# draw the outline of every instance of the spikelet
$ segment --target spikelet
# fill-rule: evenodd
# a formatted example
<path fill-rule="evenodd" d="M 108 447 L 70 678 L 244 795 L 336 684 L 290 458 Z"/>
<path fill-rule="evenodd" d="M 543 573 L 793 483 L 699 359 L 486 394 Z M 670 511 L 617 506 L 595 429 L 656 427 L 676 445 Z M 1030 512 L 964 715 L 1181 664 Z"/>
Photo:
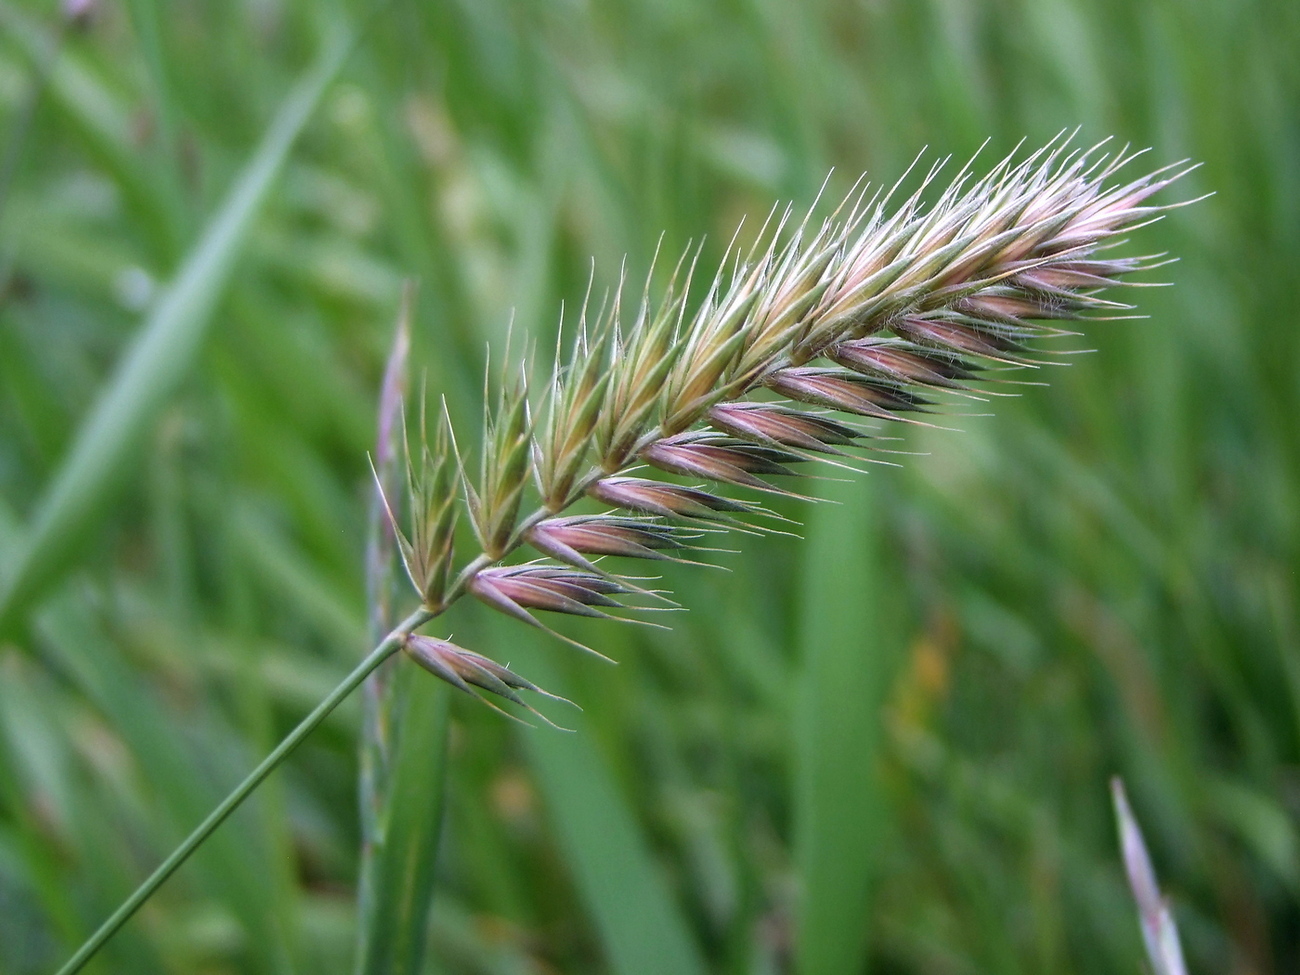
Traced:
<path fill-rule="evenodd" d="M 409 535 L 402 530 L 379 474 L 375 472 L 377 494 L 383 504 L 396 538 L 404 568 L 423 605 L 436 612 L 442 610 L 454 552 L 454 534 L 458 516 L 457 473 L 460 467 L 448 456 L 452 430 L 445 409 L 441 411 L 433 438 L 428 435 L 425 410 L 422 402 L 419 423 L 419 440 L 413 457 L 407 429 L 403 423 L 403 443 L 406 473 L 410 531 Z"/>
<path fill-rule="evenodd" d="M 881 422 L 914 422 L 1012 369 L 1033 369 L 1054 356 L 1045 342 L 1072 334 L 1050 323 L 1117 317 L 1130 308 L 1100 293 L 1163 263 L 1160 256 L 1115 256 L 1122 235 L 1183 204 L 1150 204 L 1152 196 L 1196 167 L 1180 163 L 1125 181 L 1118 176 L 1141 153 L 1074 150 L 1067 135 L 1023 159 L 1008 156 L 977 180 L 968 163 L 928 207 L 924 201 L 942 166 L 933 166 L 914 193 L 897 203 L 897 186 L 868 198 L 863 184 L 825 221 L 774 211 L 752 248 L 742 255 L 734 246 L 693 312 L 688 297 L 700 249 L 684 254 L 659 300 L 648 281 L 629 323 L 623 319 L 621 286 L 590 318 L 584 301 L 567 361 L 558 353 L 535 425 L 523 375 L 502 387 L 485 416 L 479 481 L 461 476 L 463 500 L 482 551 L 449 582 L 454 506 L 450 500 L 452 432 L 443 415 L 430 447 L 422 432 L 410 483 L 411 533 L 397 535 L 408 572 L 425 606 L 436 613 L 467 592 L 514 619 L 554 633 L 534 616 L 537 611 L 615 619 L 627 596 L 647 592 L 606 567 L 605 558 L 685 561 L 702 532 L 741 527 L 750 516 L 771 514 L 732 489 L 784 494 L 804 463 L 874 450 L 873 431 Z M 424 666 L 455 684 L 468 682 L 511 701 L 501 688 L 526 688 L 479 658 L 417 642 Z M 505 564 L 525 544 L 546 557 L 541 563 Z M 604 513 L 565 513 L 586 497 L 608 507 Z M 689 481 L 680 483 L 633 474 L 647 466 Z M 520 517 L 530 482 L 539 496 L 533 513 Z"/>
<path fill-rule="evenodd" d="M 532 443 L 525 376 L 522 370 L 519 379 L 502 389 L 494 410 L 485 406 L 481 473 L 478 488 L 474 487 L 468 478 L 463 478 L 466 502 L 474 530 L 484 555 L 492 560 L 499 560 L 509 552 L 525 488 L 529 478 Z"/>
<path fill-rule="evenodd" d="M 404 641 L 403 648 L 407 655 L 423 668 L 465 693 L 500 711 L 498 707 L 473 689 L 482 689 L 527 710 L 553 726 L 558 727 L 524 700 L 516 691 L 524 690 L 570 704 L 568 700 L 544 690 L 490 659 L 457 646 L 448 641 L 413 633 Z"/>

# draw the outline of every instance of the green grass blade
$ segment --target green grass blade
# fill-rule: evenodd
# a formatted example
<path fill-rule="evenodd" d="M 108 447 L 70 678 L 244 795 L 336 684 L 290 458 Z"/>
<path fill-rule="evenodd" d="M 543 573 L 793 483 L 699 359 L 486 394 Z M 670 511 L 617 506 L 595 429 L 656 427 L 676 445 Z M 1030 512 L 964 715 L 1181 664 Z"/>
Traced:
<path fill-rule="evenodd" d="M 830 502 L 812 510 L 808 525 L 807 558 L 802 601 L 801 652 L 803 668 L 796 706 L 797 761 L 794 781 L 795 855 L 800 891 L 796 970 L 802 975 L 852 975 L 863 970 L 871 874 L 886 812 L 877 773 L 881 723 L 880 712 L 889 671 L 887 643 L 880 638 L 879 577 L 870 486 L 863 481 L 834 484 L 828 491 Z"/>
<path fill-rule="evenodd" d="M 327 44 L 325 52 L 288 95 L 232 189 L 148 318 L 79 432 L 72 447 L 38 507 L 0 599 L 0 632 L 27 608 L 68 568 L 77 541 L 89 528 L 156 414 L 192 365 L 212 317 L 212 313 L 252 225 L 290 149 L 342 62 L 350 43 L 340 31 Z"/>
<path fill-rule="evenodd" d="M 685 920 L 651 854 L 648 841 L 596 745 L 594 728 L 580 715 L 566 713 L 556 716 L 577 733 L 567 734 L 547 728 L 527 729 L 520 732 L 573 878 L 599 932 L 611 972 L 617 975 L 703 975 L 707 968 Z M 495 643 L 508 648 L 512 667 L 551 692 L 569 696 L 562 673 L 537 646 L 538 639 L 510 622 L 491 620 Z"/>
<path fill-rule="evenodd" d="M 434 889 L 435 866 L 444 808 L 449 706 L 445 685 L 395 660 L 379 670 L 364 689 L 366 712 L 361 749 L 362 859 L 358 889 L 358 928 L 356 970 L 361 975 L 389 975 L 422 972 Z M 396 503 L 401 494 L 402 473 L 401 450 L 413 291 L 408 285 L 380 395 L 378 428 L 374 459 L 384 494 Z M 393 606 L 407 590 L 396 566 L 393 537 L 388 526 L 385 505 L 376 487 L 371 503 L 366 569 L 371 632 L 381 634 L 392 625 Z"/>
<path fill-rule="evenodd" d="M 178 115 L 173 84 L 163 41 L 162 12 L 158 0 L 129 0 L 128 4 L 131 23 L 148 70 L 158 119 L 162 162 L 158 169 L 158 185 L 156 191 L 168 215 L 168 225 L 173 228 L 185 227 L 188 215 L 184 191 L 180 176 L 178 129 Z"/>
<path fill-rule="evenodd" d="M 402 623 L 402 632 L 389 635 L 283 739 L 252 772 L 222 800 L 190 834 L 118 908 L 59 971 L 59 975 L 75 975 L 166 881 L 258 787 L 315 729 L 344 700 L 381 664 L 399 650 L 403 637 L 429 620 L 427 614 L 418 611 Z"/>
<path fill-rule="evenodd" d="M 415 975 L 423 970 L 438 843 L 443 815 L 449 707 L 448 686 L 409 665 L 397 673 L 392 690 L 402 697 L 391 724 L 397 738 L 394 743 L 391 767 L 370 859 L 367 892 L 359 922 L 357 972 L 361 975 Z"/>
<path fill-rule="evenodd" d="M 79 145 L 108 171 L 122 190 L 137 224 L 144 224 L 160 238 L 170 240 L 172 229 L 151 184 L 153 168 L 143 164 L 131 138 L 131 114 L 129 106 L 78 54 L 62 44 L 58 35 L 12 3 L 0 2 L 0 28 L 22 53 L 32 72 L 48 72 L 48 90 L 41 100 L 77 135 Z"/>
<path fill-rule="evenodd" d="M 152 782 L 165 783 L 151 798 L 163 812 L 172 836 L 191 825 L 220 800 L 221 795 L 206 776 L 195 774 L 206 756 L 194 754 L 174 732 L 174 716 L 166 712 L 100 634 L 83 609 L 72 600 L 56 599 L 38 617 L 35 628 L 48 653 L 75 679 L 77 687 L 103 711 Z M 272 848 L 270 833 L 255 819 L 241 824 L 242 836 L 234 831 L 214 837 L 202 860 L 202 869 L 256 947 L 248 952 L 252 970 L 269 973 L 290 971 L 294 937 L 273 909 L 275 891 L 287 882 L 288 865 L 281 859 L 288 851 Z M 270 869 L 263 859 L 274 852 L 280 862 Z"/>
<path fill-rule="evenodd" d="M 174 717 L 108 642 L 92 613 L 71 594 L 54 599 L 35 619 L 32 630 L 42 649 L 42 656 L 111 722 L 148 782 L 164 784 L 147 795 L 153 823 L 167 831 L 178 832 L 202 816 L 221 797 L 203 769 L 213 760 L 211 726 L 196 714 L 192 719 L 204 748 L 194 748 L 186 737 L 174 734 Z M 294 936 L 283 924 L 284 914 L 274 909 L 273 893 L 289 881 L 292 861 L 283 847 L 275 847 L 269 830 L 247 819 L 237 827 L 215 837 L 197 865 L 248 934 L 250 946 L 247 956 L 251 970 L 270 973 L 290 970 Z M 71 941 L 80 933 L 71 905 L 84 906 L 85 887 L 95 892 L 95 907 L 106 910 L 114 905 L 104 902 L 132 877 L 105 875 L 102 862 L 112 861 L 83 841 L 75 846 L 79 858 L 73 863 L 82 882 L 67 884 L 71 870 L 51 871 L 46 888 L 67 905 L 59 916 L 68 918 L 60 933 Z M 0 557 L 7 555 L 18 534 L 8 512 L 0 504 Z M 93 806 L 95 799 L 78 795 L 89 821 L 98 816 L 111 821 L 104 809 Z M 4 722 L 10 722 L 22 716 L 10 707 L 14 699 L 0 702 Z M 118 944 L 113 954 L 120 963 L 132 957 L 132 950 Z"/>

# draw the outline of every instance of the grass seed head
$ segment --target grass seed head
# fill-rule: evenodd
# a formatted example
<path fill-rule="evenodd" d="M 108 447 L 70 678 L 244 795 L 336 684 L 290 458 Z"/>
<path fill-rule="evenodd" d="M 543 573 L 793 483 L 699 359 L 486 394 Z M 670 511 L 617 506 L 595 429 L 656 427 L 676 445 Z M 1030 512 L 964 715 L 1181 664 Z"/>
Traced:
<path fill-rule="evenodd" d="M 1130 276 L 1163 265 L 1163 257 L 1115 256 L 1122 236 L 1181 204 L 1152 204 L 1149 198 L 1192 169 L 1179 164 L 1125 181 L 1117 177 L 1139 154 L 1075 149 L 1067 135 L 1022 159 L 1010 155 L 977 179 L 971 162 L 927 205 L 943 166 L 933 165 L 912 194 L 897 202 L 898 185 L 871 196 L 863 183 L 825 220 L 793 223 L 791 209 L 775 210 L 745 255 L 734 245 L 692 313 L 688 294 L 701 249 L 685 253 L 660 299 L 647 284 L 631 322 L 623 320 L 620 286 L 589 321 L 585 302 L 567 365 L 557 360 L 544 398 L 543 423 L 535 430 L 523 378 L 503 385 L 484 422 L 481 475 L 475 485 L 462 475 L 464 500 L 482 551 L 449 583 L 454 507 L 446 442 L 455 443 L 446 421 L 413 458 L 411 538 L 398 533 L 403 558 L 424 601 L 438 610 L 467 591 L 500 612 L 542 629 L 535 610 L 609 619 L 621 596 L 645 591 L 607 569 L 604 558 L 678 559 L 694 539 L 674 522 L 739 529 L 745 516 L 768 513 L 729 490 L 781 491 L 768 478 L 791 478 L 804 461 L 876 448 L 872 437 L 835 414 L 877 421 L 912 421 L 971 391 L 991 371 L 1036 367 L 1055 355 L 1044 343 L 1072 334 L 1051 323 L 1111 318 L 1130 307 L 1101 295 Z M 555 561 L 512 566 L 504 562 L 524 543 Z M 684 484 L 631 475 L 639 464 L 704 484 Z M 616 510 L 602 514 L 565 514 L 584 495 Z M 540 504 L 531 515 L 519 517 L 528 483 L 536 484 Z"/>

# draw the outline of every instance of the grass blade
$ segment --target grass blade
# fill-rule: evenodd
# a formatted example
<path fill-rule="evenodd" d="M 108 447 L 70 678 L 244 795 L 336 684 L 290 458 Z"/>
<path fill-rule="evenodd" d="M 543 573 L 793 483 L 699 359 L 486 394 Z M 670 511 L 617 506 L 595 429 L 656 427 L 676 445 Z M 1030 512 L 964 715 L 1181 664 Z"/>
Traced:
<path fill-rule="evenodd" d="M 446 686 L 396 659 L 380 668 L 365 688 L 366 721 L 363 732 L 361 789 L 363 842 L 358 899 L 359 913 L 356 970 L 359 975 L 411 975 L 423 971 L 438 845 L 443 819 L 450 705 Z M 402 474 L 400 449 L 414 291 L 408 284 L 380 396 L 375 464 L 386 495 L 400 497 Z M 404 590 L 382 498 L 376 492 L 371 506 L 367 555 L 367 578 L 371 635 L 380 635 L 392 626 L 393 607 Z"/>
<path fill-rule="evenodd" d="M 33 630 L 44 658 L 107 717 L 151 783 L 166 783 L 148 796 L 161 815 L 154 820 L 177 832 L 203 815 L 219 797 L 208 776 L 198 771 L 212 762 L 213 756 L 174 733 L 174 718 L 137 678 L 122 655 L 113 651 L 92 613 L 71 594 L 55 599 L 34 619 Z M 248 956 L 252 970 L 271 973 L 291 970 L 295 934 L 284 926 L 284 912 L 275 910 L 274 894 L 291 882 L 291 858 L 259 818 L 216 837 L 198 865 L 248 934 L 251 947 Z M 106 910 L 113 905 L 100 902 L 115 893 L 115 884 L 128 883 L 131 875 L 106 877 L 100 860 L 112 859 L 82 842 L 73 865 L 49 877 L 50 889 L 78 906 L 87 886 L 96 892 L 95 906 Z M 6 556 L 16 537 L 8 512 L 0 505 L 0 557 Z M 70 910 L 61 933 L 70 941 L 79 933 L 80 924 Z M 115 959 L 124 964 L 140 950 L 125 943 L 116 946 Z M 89 796 L 78 796 L 91 819 L 107 815 Z M 75 868 L 81 881 L 71 886 L 66 882 Z M 6 722 L 22 716 L 5 708 Z M 210 733 L 202 735 L 204 746 L 211 745 Z M 195 727 L 207 724 L 195 714 Z"/>
<path fill-rule="evenodd" d="M 235 184 L 146 321 L 78 433 L 72 447 L 39 504 L 0 598 L 0 632 L 10 625 L 69 567 L 78 540 L 91 526 L 152 421 L 192 365 L 246 236 L 293 144 L 341 64 L 350 45 L 342 30 L 328 40 L 324 53 L 288 95 Z"/>
<path fill-rule="evenodd" d="M 702 975 L 707 969 L 694 939 L 650 853 L 647 840 L 595 744 L 595 730 L 581 716 L 564 713 L 563 720 L 577 731 L 568 735 L 548 729 L 526 729 L 520 732 L 574 881 L 598 929 L 611 972 L 617 975 Z M 537 638 L 494 618 L 492 631 L 511 644 L 512 667 L 555 694 L 569 696 L 562 673 L 537 646 Z"/>
<path fill-rule="evenodd" d="M 33 72 L 47 73 L 47 92 L 49 109 L 65 120 L 66 127 L 76 133 L 79 145 L 109 173 L 122 191 L 137 224 L 148 228 L 154 238 L 174 244 L 176 228 L 155 187 L 157 169 L 142 159 L 131 139 L 131 111 L 116 92 L 75 52 L 62 43 L 60 35 L 43 28 L 40 22 L 12 3 L 0 2 L 0 27 L 23 54 Z"/>
<path fill-rule="evenodd" d="M 209 779 L 194 772 L 210 756 L 196 755 L 174 731 L 174 717 L 166 712 L 136 678 L 130 667 L 101 636 L 89 615 L 74 600 L 58 598 L 38 618 L 34 627 L 48 654 L 74 679 L 78 688 L 102 710 L 152 781 L 165 784 L 151 798 L 165 814 L 170 835 L 175 835 L 205 814 L 222 796 Z M 201 860 L 200 869 L 209 876 L 217 893 L 230 908 L 256 949 L 249 953 L 253 971 L 270 973 L 291 971 L 295 938 L 273 908 L 276 892 L 292 882 L 287 851 L 277 846 L 261 815 L 240 824 L 240 830 L 216 836 Z M 270 855 L 273 867 L 262 861 Z"/>
<path fill-rule="evenodd" d="M 1139 920 L 1149 961 L 1157 975 L 1187 975 L 1179 934 L 1168 899 L 1161 894 L 1150 857 L 1140 828 L 1130 806 L 1122 780 L 1116 776 L 1111 783 L 1112 796 L 1127 876 L 1138 908 Z"/>
<path fill-rule="evenodd" d="M 272 751 L 193 831 L 118 908 L 59 971 L 59 975 L 75 975 L 152 895 L 212 834 L 311 733 L 346 698 L 380 665 L 398 651 L 405 635 L 429 620 L 427 614 L 417 611 L 403 623 L 401 632 L 394 632 L 381 643 L 323 700 Z"/>
<path fill-rule="evenodd" d="M 880 635 L 878 559 L 868 483 L 832 483 L 829 500 L 844 503 L 817 506 L 810 514 L 801 629 L 803 672 L 796 707 L 797 760 L 794 785 L 795 857 L 800 885 L 796 970 L 802 975 L 850 975 L 863 969 L 871 873 L 886 813 L 877 774 L 877 757 L 881 728 L 880 709 L 884 699 L 890 659 Z"/>
<path fill-rule="evenodd" d="M 437 846 L 443 816 L 449 706 L 447 685 L 408 665 L 398 672 L 392 690 L 403 698 L 395 709 L 391 726 L 395 735 L 390 772 L 370 857 L 367 891 L 359 924 L 357 975 L 415 975 L 423 970 L 429 913 L 433 897 Z"/>

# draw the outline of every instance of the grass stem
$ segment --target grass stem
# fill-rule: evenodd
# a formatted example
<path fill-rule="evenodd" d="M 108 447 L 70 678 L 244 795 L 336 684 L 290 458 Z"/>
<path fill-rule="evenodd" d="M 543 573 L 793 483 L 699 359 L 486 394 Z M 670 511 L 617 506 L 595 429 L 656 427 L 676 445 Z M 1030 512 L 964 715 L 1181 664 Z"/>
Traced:
<path fill-rule="evenodd" d="M 388 634 L 375 648 L 207 817 L 94 933 L 56 975 L 75 975 L 122 926 L 260 784 L 273 771 L 310 735 L 313 730 L 381 664 L 399 650 L 408 634 L 432 618 L 432 614 L 422 608 L 410 615 Z"/>

